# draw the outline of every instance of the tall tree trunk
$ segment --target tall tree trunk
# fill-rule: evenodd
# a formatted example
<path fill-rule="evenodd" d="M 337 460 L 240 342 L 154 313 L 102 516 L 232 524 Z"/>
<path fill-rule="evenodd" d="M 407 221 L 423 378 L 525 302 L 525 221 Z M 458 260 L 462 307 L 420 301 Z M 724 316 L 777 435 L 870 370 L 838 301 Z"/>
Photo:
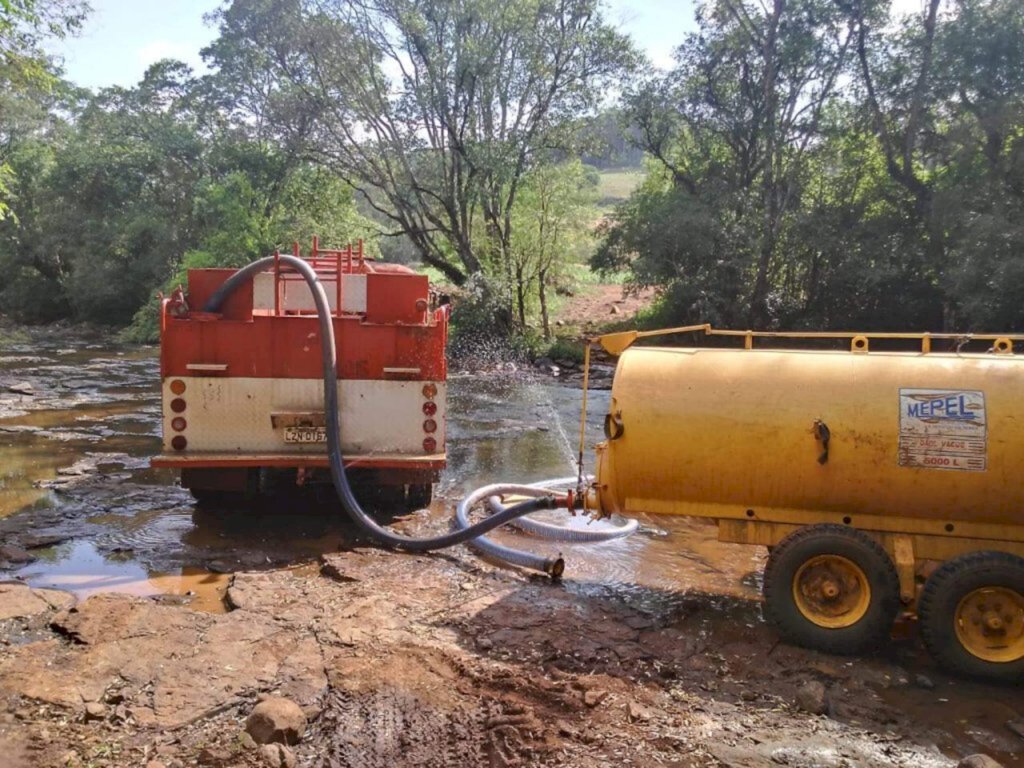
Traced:
<path fill-rule="evenodd" d="M 539 285 L 538 292 L 541 310 L 544 340 L 551 340 L 551 334 L 548 309 L 546 298 L 546 279 L 547 269 L 545 268 L 540 270 L 539 275 Z"/>
<path fill-rule="evenodd" d="M 526 286 L 523 276 L 523 272 L 521 268 L 516 268 L 516 288 L 517 308 L 520 328 L 526 328 L 525 309 L 525 298 Z"/>

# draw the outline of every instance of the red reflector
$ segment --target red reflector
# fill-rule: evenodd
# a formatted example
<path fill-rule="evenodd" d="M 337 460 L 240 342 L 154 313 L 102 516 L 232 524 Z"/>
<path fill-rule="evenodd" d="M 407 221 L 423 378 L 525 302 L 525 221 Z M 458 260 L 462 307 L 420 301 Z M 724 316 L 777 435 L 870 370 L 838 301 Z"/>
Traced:
<path fill-rule="evenodd" d="M 186 420 L 182 417 L 176 417 L 171 421 L 171 425 L 174 430 L 180 432 L 185 430 L 187 426 Z"/>
<path fill-rule="evenodd" d="M 186 383 L 180 379 L 176 379 L 171 382 L 169 387 L 172 393 L 176 395 L 180 395 L 184 393 L 186 389 Z"/>
<path fill-rule="evenodd" d="M 187 446 L 187 441 L 185 437 L 181 435 L 177 435 L 172 439 L 171 444 L 174 450 L 180 451 L 184 450 Z"/>
<path fill-rule="evenodd" d="M 437 448 L 437 444 L 436 440 L 432 437 L 426 437 L 423 442 L 423 448 L 426 453 L 434 453 Z"/>
<path fill-rule="evenodd" d="M 426 419 L 423 424 L 423 428 L 424 432 L 429 433 L 434 433 L 437 429 L 437 423 L 432 419 Z"/>
<path fill-rule="evenodd" d="M 437 411 L 437 407 L 436 403 L 428 401 L 423 404 L 423 413 L 427 416 L 431 416 L 435 415 Z"/>
<path fill-rule="evenodd" d="M 436 385 L 432 383 L 428 383 L 423 386 L 422 391 L 423 396 L 428 399 L 433 399 L 436 395 L 438 390 Z"/>
<path fill-rule="evenodd" d="M 171 401 L 170 406 L 171 410 L 176 413 L 181 413 L 185 411 L 186 407 L 186 401 L 180 398 L 177 398 Z"/>

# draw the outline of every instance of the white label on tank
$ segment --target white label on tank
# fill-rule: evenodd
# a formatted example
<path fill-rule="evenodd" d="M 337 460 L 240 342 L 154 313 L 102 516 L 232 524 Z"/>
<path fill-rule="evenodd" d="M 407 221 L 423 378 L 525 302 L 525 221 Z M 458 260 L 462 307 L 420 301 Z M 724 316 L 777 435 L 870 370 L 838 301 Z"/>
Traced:
<path fill-rule="evenodd" d="M 963 471 L 985 471 L 987 467 L 987 423 L 984 392 L 971 390 L 899 389 L 900 411 L 899 462 L 900 466 Z"/>

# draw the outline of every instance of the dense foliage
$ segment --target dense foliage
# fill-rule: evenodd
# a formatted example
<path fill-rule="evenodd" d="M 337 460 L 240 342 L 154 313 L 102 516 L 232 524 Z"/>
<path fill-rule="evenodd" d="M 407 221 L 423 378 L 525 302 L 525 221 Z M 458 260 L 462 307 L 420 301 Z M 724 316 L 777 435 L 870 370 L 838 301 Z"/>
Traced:
<path fill-rule="evenodd" d="M 648 181 L 616 214 L 593 263 L 604 269 L 629 268 L 633 282 L 664 288 L 661 321 L 710 321 L 727 326 L 937 330 L 1024 329 L 1024 3 L 1014 0 L 926 0 L 920 13 L 892 17 L 887 2 L 876 0 L 706 0 L 699 9 L 699 28 L 677 51 L 674 71 L 650 78 L 626 96 L 627 114 L 639 126 L 639 143 L 651 157 Z"/>
<path fill-rule="evenodd" d="M 84 91 L 64 82 L 38 46 L 43 36 L 74 34 L 88 8 L 81 0 L 0 0 L 0 311 L 31 322 L 68 317 L 133 326 L 140 338 L 153 334 L 152 297 L 177 284 L 188 266 L 236 265 L 316 233 L 336 244 L 364 237 L 385 255 L 420 262 L 479 301 L 474 323 L 504 332 L 536 325 L 550 336 L 550 300 L 595 245 L 595 175 L 575 157 L 607 168 L 646 155 L 647 179 L 633 195 L 599 225 L 594 267 L 661 290 L 660 321 L 708 321 L 727 326 L 944 330 L 1024 329 L 1024 4 L 1017 0 L 922 0 L 919 12 L 893 16 L 888 0 L 704 0 L 698 4 L 698 30 L 681 40 L 673 71 L 643 70 L 633 44 L 603 20 L 599 0 L 229 0 L 212 16 L 219 35 L 204 53 L 210 72 L 199 77 L 178 61 L 158 62 L 135 87 Z"/>

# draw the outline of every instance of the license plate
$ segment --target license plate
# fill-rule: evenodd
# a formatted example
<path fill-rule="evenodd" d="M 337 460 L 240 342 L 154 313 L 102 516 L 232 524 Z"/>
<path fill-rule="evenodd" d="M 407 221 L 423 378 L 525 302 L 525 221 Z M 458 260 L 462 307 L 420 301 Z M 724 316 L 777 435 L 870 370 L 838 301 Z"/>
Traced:
<path fill-rule="evenodd" d="M 285 427 L 284 432 L 284 438 L 286 443 L 297 443 L 301 444 L 318 443 L 327 443 L 326 427 Z"/>

